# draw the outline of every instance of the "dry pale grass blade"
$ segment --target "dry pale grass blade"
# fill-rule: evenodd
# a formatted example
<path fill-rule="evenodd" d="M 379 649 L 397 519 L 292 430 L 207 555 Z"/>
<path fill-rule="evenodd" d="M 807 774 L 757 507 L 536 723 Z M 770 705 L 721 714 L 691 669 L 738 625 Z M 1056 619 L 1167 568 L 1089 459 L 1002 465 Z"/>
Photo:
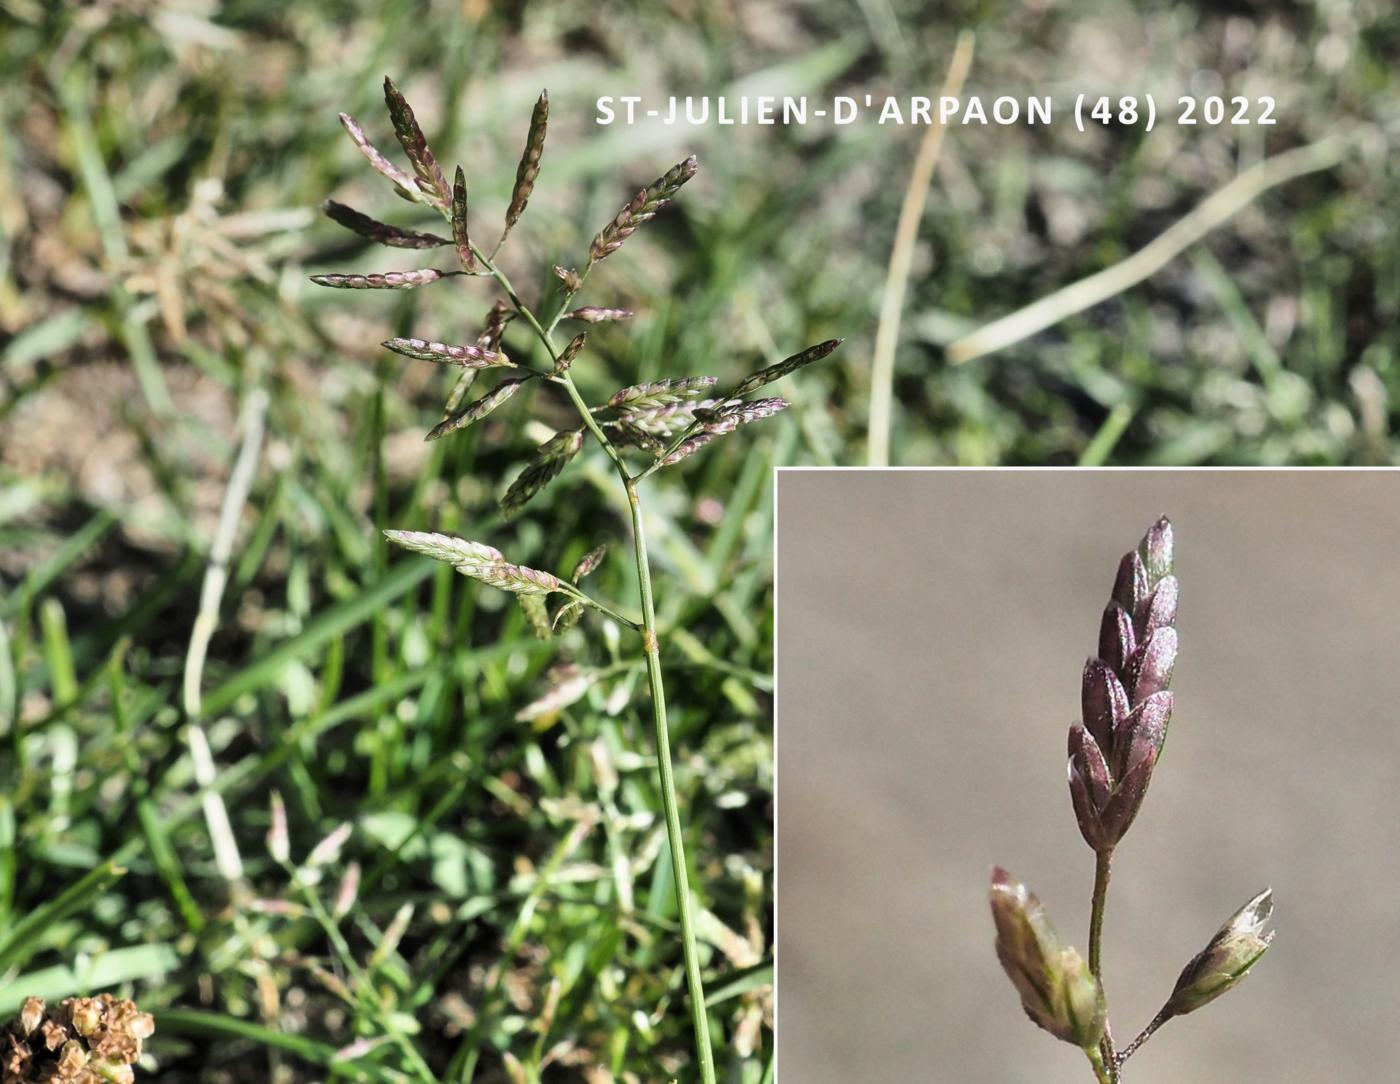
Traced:
<path fill-rule="evenodd" d="M 871 466 L 888 466 L 893 404 L 894 367 L 904 300 L 920 223 L 946 130 L 945 125 L 938 121 L 927 128 L 921 141 L 906 189 L 894 236 L 882 298 L 872 361 L 867 460 Z M 941 92 L 943 98 L 957 98 L 967 77 L 973 57 L 975 39 L 972 31 L 963 31 L 958 37 Z"/>
<path fill-rule="evenodd" d="M 356 145 L 377 172 L 390 181 L 398 195 L 411 202 L 424 202 L 424 197 L 413 177 L 389 161 L 367 138 L 362 127 L 357 120 L 345 113 L 339 113 L 339 119 Z"/>
<path fill-rule="evenodd" d="M 444 272 L 431 268 L 399 272 L 356 274 L 331 273 L 310 276 L 310 280 L 318 285 L 341 289 L 412 289 L 435 282 L 444 277 Z"/>
<path fill-rule="evenodd" d="M 469 368 L 479 368 L 509 366 L 513 364 L 504 354 L 478 346 L 449 344 L 417 338 L 394 337 L 381 343 L 385 348 L 411 358 L 459 365 Z"/>
<path fill-rule="evenodd" d="M 452 244 L 448 239 L 429 232 L 415 231 L 393 226 L 374 219 L 348 206 L 329 199 L 323 206 L 325 214 L 340 225 L 368 239 L 387 246 L 408 249 L 427 249 Z"/>
<path fill-rule="evenodd" d="M 592 323 L 630 319 L 635 315 L 632 310 L 624 308 L 609 308 L 589 306 L 585 306 L 564 313 L 559 319 L 572 319 Z"/>
<path fill-rule="evenodd" d="M 467 217 L 467 192 L 464 172 L 459 164 L 456 169 L 451 201 L 450 212 L 453 240 L 460 263 L 464 270 L 472 271 L 475 267 L 476 263 L 468 232 Z"/>
<path fill-rule="evenodd" d="M 518 168 L 511 200 L 506 215 L 502 242 L 518 221 L 525 209 L 532 193 L 540 170 L 540 162 L 547 132 L 549 103 L 547 91 L 542 91 L 533 111 L 525 147 Z"/>
<path fill-rule="evenodd" d="M 388 77 L 384 81 L 385 100 L 397 138 L 415 170 L 418 186 L 430 202 L 443 209 L 448 207 L 452 195 L 443 172 L 431 150 L 410 106 Z"/>
<path fill-rule="evenodd" d="M 1248 168 L 1141 249 L 1120 262 L 1061 289 L 950 344 L 945 352 L 949 361 L 958 364 L 1001 350 L 1137 285 L 1273 187 L 1310 173 L 1328 169 L 1341 162 L 1352 143 L 1351 133 L 1335 133 L 1324 139 L 1280 154 Z"/>

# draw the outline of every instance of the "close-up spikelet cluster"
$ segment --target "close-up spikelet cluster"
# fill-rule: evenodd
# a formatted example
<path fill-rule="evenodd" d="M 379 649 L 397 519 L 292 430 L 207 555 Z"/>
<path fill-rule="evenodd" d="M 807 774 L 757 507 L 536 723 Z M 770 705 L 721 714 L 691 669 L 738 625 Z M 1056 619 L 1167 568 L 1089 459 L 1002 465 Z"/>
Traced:
<path fill-rule="evenodd" d="M 18 1017 L 5 1029 L 0 1045 L 0 1084 L 130 1084 L 136 1078 L 133 1067 L 141 1056 L 144 1041 L 154 1033 L 154 1017 L 140 1011 L 134 1002 L 104 993 L 96 997 L 66 998 L 50 1008 L 42 998 L 30 997 L 22 1003 Z"/>

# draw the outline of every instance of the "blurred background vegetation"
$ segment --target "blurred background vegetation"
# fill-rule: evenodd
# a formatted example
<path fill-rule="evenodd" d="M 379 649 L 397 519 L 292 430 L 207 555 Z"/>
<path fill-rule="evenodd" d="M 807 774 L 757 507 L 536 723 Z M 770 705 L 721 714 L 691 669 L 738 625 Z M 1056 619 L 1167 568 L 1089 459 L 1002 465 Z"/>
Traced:
<path fill-rule="evenodd" d="M 0 20 L 0 1013 L 26 994 L 128 988 L 160 1022 L 151 1050 L 166 1080 L 397 1079 L 416 1053 L 444 1079 L 686 1079 L 686 1023 L 636 653 L 589 622 L 562 641 L 536 641 L 512 602 L 420 560 L 389 556 L 376 527 L 457 529 L 560 572 L 596 543 L 627 537 L 603 459 L 592 452 L 505 529 L 493 501 L 567 405 L 539 395 L 545 425 L 510 407 L 463 435 L 425 446 L 449 375 L 378 348 L 390 333 L 470 342 L 492 298 L 484 283 L 458 280 L 409 294 L 319 291 L 309 272 L 408 269 L 416 255 L 367 246 L 318 214 L 329 195 L 402 225 L 427 226 L 368 169 L 335 120 L 343 109 L 391 147 L 379 84 L 390 73 L 415 107 L 445 165 L 465 165 L 477 222 L 502 213 L 535 95 L 549 88 L 552 126 L 537 192 L 503 259 L 529 300 L 553 288 L 550 264 L 577 265 L 590 237 L 636 189 L 694 151 L 702 173 L 590 280 L 585 302 L 636 308 L 636 321 L 597 328 L 575 376 L 592 399 L 636 381 L 701 371 L 726 379 L 831 335 L 848 339 L 835 358 L 784 389 L 796 408 L 662 476 L 651 500 L 679 771 L 707 934 L 713 1022 L 731 1080 L 771 1075 L 771 467 L 865 462 L 873 344 L 892 240 L 922 130 L 874 125 L 697 129 L 595 125 L 598 94 L 937 94 L 958 30 L 977 32 L 968 93 L 1045 94 L 1272 94 L 1276 128 L 964 128 L 949 132 L 917 235 L 897 342 L 891 456 L 893 463 L 1390 463 L 1400 313 L 1400 181 L 1391 148 L 1400 129 L 1400 16 L 1388 3 L 816 3 L 315 2 L 2 2 Z M 1348 141 L 1340 164 L 1272 189 L 1144 283 L 999 353 L 952 366 L 946 344 L 1136 250 L 1255 161 L 1337 132 Z M 204 718 L 246 877 L 232 884 L 217 871 L 188 752 L 179 688 L 213 528 L 238 443 L 240 407 L 256 388 L 268 393 L 267 433 L 204 675 Z M 559 679 L 557 663 L 575 663 L 592 684 L 577 704 L 521 723 L 515 716 Z M 272 862 L 264 842 L 274 789 L 289 809 L 292 868 Z M 351 867 L 362 873 L 357 900 L 331 937 L 311 902 L 331 903 Z M 594 582 L 611 598 L 632 598 L 636 587 L 616 547 Z M 300 868 L 315 844 L 343 823 L 353 827 L 339 854 Z"/>

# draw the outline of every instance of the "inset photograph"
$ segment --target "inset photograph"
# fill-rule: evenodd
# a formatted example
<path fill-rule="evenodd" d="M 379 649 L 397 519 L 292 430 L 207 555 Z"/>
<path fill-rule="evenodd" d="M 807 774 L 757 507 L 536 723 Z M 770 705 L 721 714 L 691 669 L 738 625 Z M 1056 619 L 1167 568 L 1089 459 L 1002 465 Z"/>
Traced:
<path fill-rule="evenodd" d="M 818 1084 L 857 1079 L 1191 1084 L 1384 1077 L 1393 1062 L 1384 1035 L 1396 992 L 1394 824 L 1400 816 L 1394 617 L 1400 596 L 1400 478 L 1392 472 L 789 470 L 779 472 L 777 531 L 777 1043 L 782 1079 Z"/>

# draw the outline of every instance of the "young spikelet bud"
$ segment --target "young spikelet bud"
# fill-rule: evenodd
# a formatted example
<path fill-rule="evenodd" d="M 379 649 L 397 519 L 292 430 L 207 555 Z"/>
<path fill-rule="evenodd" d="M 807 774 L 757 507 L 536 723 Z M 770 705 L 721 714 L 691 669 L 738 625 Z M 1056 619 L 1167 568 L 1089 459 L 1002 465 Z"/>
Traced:
<path fill-rule="evenodd" d="M 590 247 L 589 265 L 596 263 L 618 249 L 622 244 L 640 225 L 653 217 L 698 170 L 697 158 L 692 155 L 642 190 L 620 210 L 613 220 L 595 237 Z"/>
<path fill-rule="evenodd" d="M 431 150 L 411 108 L 387 75 L 384 81 L 385 102 L 397 137 L 416 173 L 418 186 L 431 202 L 442 209 L 448 206 L 451 196 L 445 177 Z"/>
<path fill-rule="evenodd" d="M 388 959 L 397 949 L 407 931 L 414 912 L 414 906 L 410 903 L 403 903 L 395 913 L 369 960 L 368 970 L 372 973 Z"/>
<path fill-rule="evenodd" d="M 582 557 L 573 569 L 570 578 L 576 585 L 598 568 L 608 551 L 608 545 L 603 543 L 591 550 Z"/>
<path fill-rule="evenodd" d="M 1077 951 L 1063 944 L 1047 919 L 1039 899 L 998 866 L 993 872 L 990 901 L 997 932 L 996 949 L 1000 962 L 1020 995 L 1023 1010 L 1034 1023 L 1061 1039 L 1087 1050 L 1096 1047 L 1104 1032 L 1106 1009 L 1101 986 Z"/>
<path fill-rule="evenodd" d="M 561 319 L 573 319 L 593 323 L 631 319 L 635 315 L 632 310 L 623 308 L 606 308 L 590 306 L 585 306 L 564 313 Z"/>
<path fill-rule="evenodd" d="M 507 519 L 512 516 L 550 481 L 560 473 L 565 465 L 581 450 L 584 439 L 583 429 L 559 432 L 539 447 L 536 455 L 512 484 L 502 499 L 501 508 Z"/>
<path fill-rule="evenodd" d="M 505 301 L 496 300 L 488 312 L 484 326 L 477 340 L 477 345 L 481 348 L 494 351 L 498 349 L 507 325 L 516 316 Z"/>
<path fill-rule="evenodd" d="M 367 138 L 361 125 L 352 117 L 344 113 L 339 113 L 339 119 L 353 141 L 375 170 L 391 182 L 397 194 L 411 202 L 424 202 L 424 196 L 415 182 L 413 177 L 389 161 Z"/>
<path fill-rule="evenodd" d="M 328 199 L 323 205 L 324 213 L 334 221 L 361 236 L 386 246 L 409 249 L 428 249 L 450 244 L 449 240 L 432 233 L 415 231 L 392 226 L 374 219 L 348 206 Z"/>
<path fill-rule="evenodd" d="M 505 563 L 505 558 L 500 551 L 491 546 L 438 533 L 396 530 L 384 530 L 384 535 L 390 542 L 417 553 L 457 566 L 480 564 Z"/>
<path fill-rule="evenodd" d="M 1189 962 L 1181 973 L 1171 996 L 1160 1014 L 1161 1020 L 1195 1011 L 1238 984 L 1269 947 L 1274 937 L 1274 931 L 1264 931 L 1271 917 L 1273 904 L 1270 889 L 1266 889 L 1248 902 L 1225 923 L 1201 952 Z"/>
<path fill-rule="evenodd" d="M 577 271 L 555 265 L 552 270 L 554 274 L 561 282 L 567 294 L 576 293 L 581 287 L 582 281 Z"/>
<path fill-rule="evenodd" d="M 450 213 L 454 245 L 462 268 L 469 271 L 475 269 L 476 263 L 468 232 L 467 216 L 468 212 L 467 193 L 464 171 L 460 165 L 456 167 L 450 209 Z"/>
<path fill-rule="evenodd" d="M 351 861 L 347 865 L 336 892 L 332 907 L 332 917 L 339 919 L 348 914 L 356 901 L 361 881 L 361 868 L 358 862 Z"/>
<path fill-rule="evenodd" d="M 480 398 L 470 403 L 434 427 L 424 439 L 429 441 L 439 439 L 446 434 L 465 427 L 487 416 L 515 394 L 526 382 L 526 378 L 503 381 Z"/>
<path fill-rule="evenodd" d="M 1087 660 L 1081 680 L 1081 721 L 1070 729 L 1069 787 L 1076 818 L 1086 842 L 1100 853 L 1115 846 L 1134 820 L 1163 747 L 1174 704 L 1169 685 L 1177 654 L 1176 618 L 1179 588 L 1174 572 L 1174 540 L 1170 522 L 1163 516 L 1148 531 L 1137 548 L 1119 561 L 1110 601 L 1101 621 L 1098 657 Z"/>
<path fill-rule="evenodd" d="M 543 641 L 551 640 L 553 633 L 553 627 L 546 598 L 542 596 L 521 594 L 516 596 L 520 609 L 536 638 Z"/>
<path fill-rule="evenodd" d="M 547 91 L 542 91 L 533 111 L 525 147 L 518 168 L 512 196 L 505 218 L 505 234 L 509 233 L 521 216 L 533 191 L 539 172 L 541 158 L 547 132 L 549 103 Z"/>
<path fill-rule="evenodd" d="M 152 1015 L 140 1012 L 133 1002 L 104 994 L 91 998 L 68 998 L 51 1007 L 35 997 L 22 1002 L 19 1018 L 0 1034 L 0 1076 L 6 1084 L 92 1084 L 105 1080 L 111 1084 L 130 1084 L 135 1078 L 132 1067 L 142 1055 L 144 1041 L 155 1032 Z"/>
<path fill-rule="evenodd" d="M 385 348 L 411 358 L 461 365 L 466 368 L 485 368 L 495 366 L 510 366 L 511 362 L 503 354 L 475 345 L 458 345 L 417 338 L 394 337 L 381 343 Z"/>
<path fill-rule="evenodd" d="M 408 271 L 367 274 L 352 274 L 334 273 L 309 276 L 310 280 L 317 285 L 341 289 L 412 289 L 439 281 L 444 273 L 436 269 L 428 268 Z"/>
<path fill-rule="evenodd" d="M 736 398 L 747 394 L 825 358 L 837 349 L 844 340 L 838 339 L 831 339 L 818 344 L 773 365 L 752 373 L 738 384 L 725 398 Z"/>
<path fill-rule="evenodd" d="M 568 372 L 574 361 L 582 350 L 586 341 L 586 336 L 583 332 L 576 336 L 565 346 L 556 359 L 553 372 L 557 376 Z"/>
<path fill-rule="evenodd" d="M 584 431 L 579 429 L 558 433 L 539 447 L 535 456 L 511 485 L 499 504 L 506 519 L 514 516 L 520 509 L 562 471 L 565 466 L 580 452 L 584 441 Z"/>
<path fill-rule="evenodd" d="M 337 860 L 345 844 L 352 834 L 353 826 L 347 822 L 340 825 L 315 845 L 305 861 L 304 867 L 310 869 L 323 867 Z"/>

